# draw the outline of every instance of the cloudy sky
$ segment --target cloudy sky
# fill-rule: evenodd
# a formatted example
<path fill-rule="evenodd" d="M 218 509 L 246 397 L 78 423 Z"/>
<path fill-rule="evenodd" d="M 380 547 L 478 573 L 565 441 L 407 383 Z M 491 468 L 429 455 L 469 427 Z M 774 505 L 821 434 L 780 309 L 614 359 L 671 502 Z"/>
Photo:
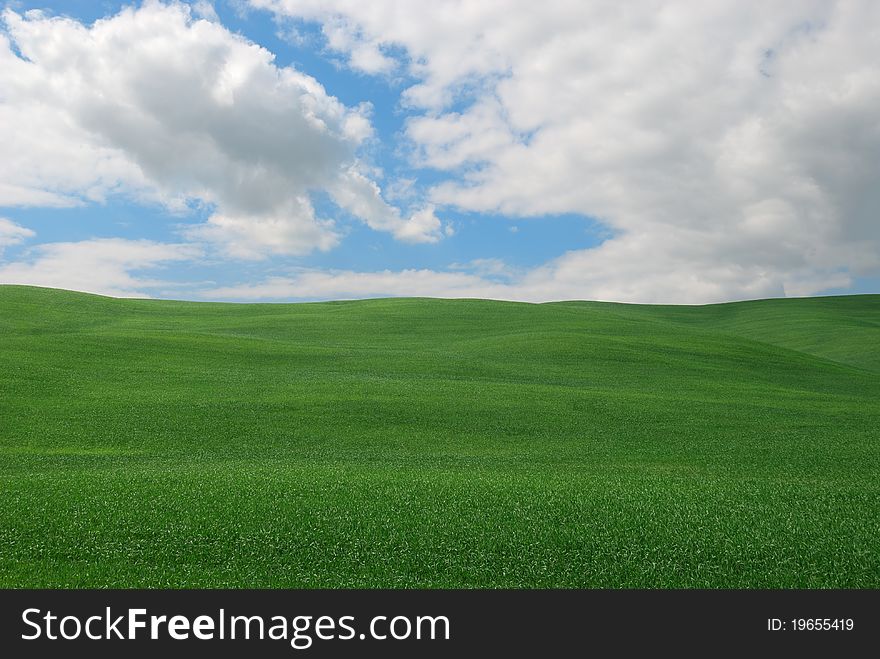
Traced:
<path fill-rule="evenodd" d="M 0 17 L 0 282 L 51 286 L 112 295 L 244 301 L 306 300 L 405 295 L 525 300 L 594 299 L 633 302 L 701 303 L 765 297 L 880 292 L 880 6 L 874 0 L 665 2 L 464 0 L 233 0 L 137 3 L 9 1 Z"/>

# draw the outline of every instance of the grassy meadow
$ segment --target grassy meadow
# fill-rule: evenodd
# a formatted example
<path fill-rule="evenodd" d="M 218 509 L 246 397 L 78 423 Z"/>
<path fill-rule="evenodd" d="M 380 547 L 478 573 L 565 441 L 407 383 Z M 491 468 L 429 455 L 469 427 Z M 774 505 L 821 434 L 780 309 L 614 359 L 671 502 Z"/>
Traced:
<path fill-rule="evenodd" d="M 56 290 L 0 285 L 0 587 L 421 587 L 880 588 L 880 295 L 773 300 L 693 307 L 574 302 L 535 305 L 475 300 L 397 299 L 305 304 L 226 304 L 114 299 Z"/>

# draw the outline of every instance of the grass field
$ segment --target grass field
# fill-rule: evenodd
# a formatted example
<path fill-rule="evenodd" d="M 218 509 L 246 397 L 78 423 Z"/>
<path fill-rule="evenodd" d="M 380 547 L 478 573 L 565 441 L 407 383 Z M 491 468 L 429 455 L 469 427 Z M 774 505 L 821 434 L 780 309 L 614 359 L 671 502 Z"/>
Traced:
<path fill-rule="evenodd" d="M 56 290 L 1 286 L 0 308 L 0 587 L 880 587 L 880 295 L 775 300 L 697 307 L 643 306 L 577 302 L 536 305 L 470 300 L 395 299 L 294 305 L 240 305 L 111 299 Z"/>

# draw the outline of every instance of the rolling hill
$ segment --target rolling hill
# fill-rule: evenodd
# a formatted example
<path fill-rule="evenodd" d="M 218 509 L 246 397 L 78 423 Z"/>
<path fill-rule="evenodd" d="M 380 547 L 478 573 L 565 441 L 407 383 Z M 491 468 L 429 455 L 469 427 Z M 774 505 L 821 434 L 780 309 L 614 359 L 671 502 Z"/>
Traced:
<path fill-rule="evenodd" d="M 0 285 L 0 587 L 670 587 L 875 588 L 880 584 L 880 295 L 771 300 L 691 307 L 571 302 L 538 305 L 477 300 L 393 299 L 301 304 L 230 304 L 114 299 L 50 289 Z"/>

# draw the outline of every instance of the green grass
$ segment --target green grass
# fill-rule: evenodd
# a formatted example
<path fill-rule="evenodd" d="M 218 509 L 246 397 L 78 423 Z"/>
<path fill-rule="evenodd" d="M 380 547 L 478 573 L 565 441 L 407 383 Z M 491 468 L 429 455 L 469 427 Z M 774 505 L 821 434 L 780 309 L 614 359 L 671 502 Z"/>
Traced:
<path fill-rule="evenodd" d="M 697 307 L 643 306 L 576 302 L 535 305 L 469 300 L 404 299 L 292 305 L 238 305 L 110 299 L 55 290 L 0 286 L 0 587 L 879 587 L 880 579 L 880 295 L 778 300 Z"/>

